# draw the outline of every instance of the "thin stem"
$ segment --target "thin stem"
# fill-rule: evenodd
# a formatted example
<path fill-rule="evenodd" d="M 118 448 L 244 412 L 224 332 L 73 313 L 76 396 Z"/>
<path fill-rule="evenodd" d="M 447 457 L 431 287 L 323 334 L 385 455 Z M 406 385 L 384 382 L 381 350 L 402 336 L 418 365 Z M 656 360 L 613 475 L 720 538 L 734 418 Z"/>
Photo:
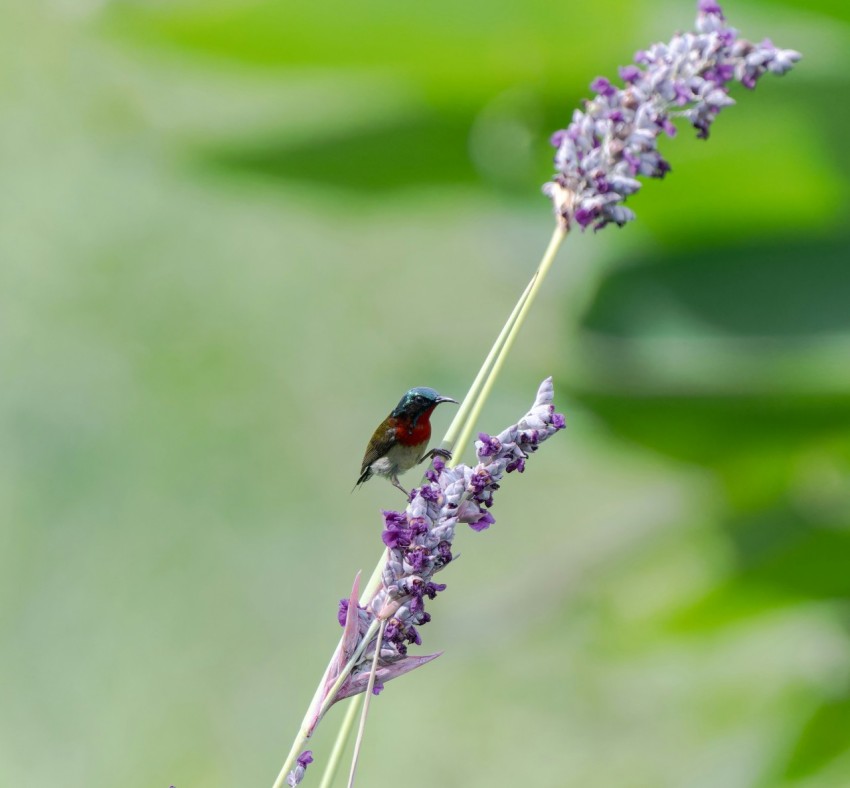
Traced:
<path fill-rule="evenodd" d="M 336 774 L 346 744 L 354 723 L 362 699 L 362 695 L 356 695 L 350 699 L 340 730 L 322 775 L 321 781 L 318 788 L 329 788 Z"/>
<path fill-rule="evenodd" d="M 474 380 L 462 401 L 441 443 L 441 448 L 452 450 L 472 408 L 474 400 L 494 360 L 499 352 L 531 290 L 538 273 L 536 272 L 526 287 L 490 350 Z"/>
<path fill-rule="evenodd" d="M 507 333 L 478 395 L 469 408 L 469 414 L 464 423 L 456 445 L 463 447 L 468 443 L 478 418 L 519 332 L 542 285 L 553 263 L 559 248 L 566 235 L 566 230 L 558 224 L 539 266 L 528 287 L 515 308 L 516 318 L 506 324 Z M 459 462 L 461 451 L 455 452 L 451 464 L 455 465 Z"/>
<path fill-rule="evenodd" d="M 382 620 L 376 640 L 375 651 L 364 700 L 357 737 L 354 750 L 348 784 L 348 788 L 353 788 L 359 756 L 365 731 L 371 699 L 373 692 L 384 631 L 386 624 L 386 620 Z"/>

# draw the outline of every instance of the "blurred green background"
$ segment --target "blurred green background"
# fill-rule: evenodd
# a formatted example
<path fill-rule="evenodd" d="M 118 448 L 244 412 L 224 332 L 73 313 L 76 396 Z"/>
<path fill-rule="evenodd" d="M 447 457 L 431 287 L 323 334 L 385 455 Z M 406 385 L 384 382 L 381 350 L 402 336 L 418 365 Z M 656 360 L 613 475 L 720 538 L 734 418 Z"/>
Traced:
<path fill-rule="evenodd" d="M 591 79 L 629 61 L 634 50 L 692 26 L 695 2 L 680 0 L 549 1 L 294 3 L 289 0 L 11 0 L 0 16 L 0 786 L 224 788 L 271 785 L 339 633 L 335 608 L 359 568 L 368 573 L 380 554 L 380 508 L 400 505 L 399 493 L 379 481 L 351 494 L 366 437 L 409 385 L 429 385 L 461 397 L 549 239 L 553 216 L 538 187 L 550 176 L 549 133 L 565 125 Z M 719 118 L 706 144 L 684 128 L 663 146 L 674 172 L 635 196 L 636 224 L 569 238 L 479 426 L 495 432 L 526 411 L 541 378 L 552 373 L 568 426 L 498 496 L 495 528 L 462 533 L 421 652 L 446 650 L 436 663 L 388 687 L 375 704 L 361 761 L 362 785 L 451 786 L 850 786 L 850 266 L 847 133 L 850 104 L 850 6 L 836 0 L 728 0 L 726 13 L 747 37 L 799 49 L 806 57 L 787 78 L 768 77 Z M 312 743 L 318 763 L 327 757 L 339 709 L 332 711 Z M 438 434 L 451 418 L 448 407 L 434 418 Z"/>

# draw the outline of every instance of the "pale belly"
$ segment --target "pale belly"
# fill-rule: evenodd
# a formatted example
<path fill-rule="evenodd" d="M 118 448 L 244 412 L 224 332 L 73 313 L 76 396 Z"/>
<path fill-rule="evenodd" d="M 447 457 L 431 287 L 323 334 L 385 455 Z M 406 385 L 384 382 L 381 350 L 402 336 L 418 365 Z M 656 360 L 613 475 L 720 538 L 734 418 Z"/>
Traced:
<path fill-rule="evenodd" d="M 422 444 L 411 447 L 407 447 L 397 444 L 389 450 L 385 456 L 371 464 L 370 468 L 373 473 L 382 476 L 395 476 L 408 470 L 418 463 L 425 448 Z"/>

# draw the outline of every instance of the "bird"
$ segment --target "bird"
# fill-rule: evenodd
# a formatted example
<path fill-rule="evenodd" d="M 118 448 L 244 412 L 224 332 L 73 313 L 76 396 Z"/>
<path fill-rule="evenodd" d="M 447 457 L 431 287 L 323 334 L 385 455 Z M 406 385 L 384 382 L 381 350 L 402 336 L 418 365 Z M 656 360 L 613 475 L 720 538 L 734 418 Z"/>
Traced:
<path fill-rule="evenodd" d="M 376 429 L 368 443 L 362 462 L 360 475 L 355 485 L 355 489 L 375 475 L 386 477 L 390 482 L 407 496 L 407 492 L 398 480 L 398 475 L 425 460 L 438 455 L 450 460 L 451 454 L 448 450 L 436 448 L 425 452 L 431 433 L 430 416 L 437 405 L 444 402 L 458 403 L 455 399 L 441 395 L 431 387 L 415 387 L 405 392 L 398 404 Z"/>

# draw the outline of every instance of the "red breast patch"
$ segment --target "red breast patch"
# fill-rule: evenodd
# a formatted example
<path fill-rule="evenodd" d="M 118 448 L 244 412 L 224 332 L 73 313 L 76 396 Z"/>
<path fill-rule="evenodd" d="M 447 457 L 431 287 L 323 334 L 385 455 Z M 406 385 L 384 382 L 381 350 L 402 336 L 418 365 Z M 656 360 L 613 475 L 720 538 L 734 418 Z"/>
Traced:
<path fill-rule="evenodd" d="M 415 425 L 413 419 L 397 419 L 396 436 L 398 442 L 405 446 L 413 446 L 421 444 L 428 441 L 431 435 L 431 427 L 429 419 L 430 415 L 435 407 L 431 407 L 415 419 Z"/>

